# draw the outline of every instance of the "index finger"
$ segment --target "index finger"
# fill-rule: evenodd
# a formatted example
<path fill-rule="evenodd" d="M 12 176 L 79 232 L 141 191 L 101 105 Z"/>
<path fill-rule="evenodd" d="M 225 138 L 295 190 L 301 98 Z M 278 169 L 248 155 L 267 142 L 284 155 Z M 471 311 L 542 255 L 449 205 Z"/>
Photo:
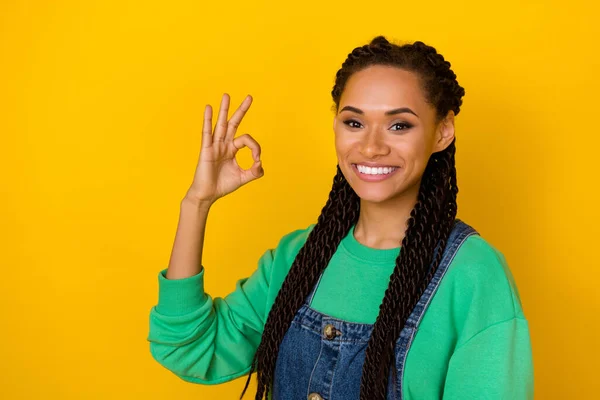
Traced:
<path fill-rule="evenodd" d="M 231 141 L 234 137 L 237 130 L 242 120 L 249 108 L 253 100 L 251 95 L 247 95 L 246 97 L 230 119 L 228 123 L 227 132 L 225 138 L 226 141 Z"/>

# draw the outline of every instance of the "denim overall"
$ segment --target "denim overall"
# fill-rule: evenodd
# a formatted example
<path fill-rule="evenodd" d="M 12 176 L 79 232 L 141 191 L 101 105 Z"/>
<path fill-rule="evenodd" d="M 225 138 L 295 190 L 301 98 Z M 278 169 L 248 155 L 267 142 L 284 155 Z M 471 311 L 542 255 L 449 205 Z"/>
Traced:
<path fill-rule="evenodd" d="M 275 369 L 272 400 L 346 400 L 359 399 L 361 377 L 366 347 L 373 328 L 373 324 L 354 323 L 334 318 L 316 311 L 310 305 L 321 278 L 318 281 L 295 316 L 280 346 Z M 451 232 L 439 266 L 431 281 L 407 320 L 395 346 L 395 370 L 391 368 L 387 392 L 387 400 L 402 399 L 402 379 L 406 357 L 420 322 L 450 264 L 459 248 L 468 236 L 479 234 L 473 228 L 460 220 L 455 218 L 455 224 Z"/>

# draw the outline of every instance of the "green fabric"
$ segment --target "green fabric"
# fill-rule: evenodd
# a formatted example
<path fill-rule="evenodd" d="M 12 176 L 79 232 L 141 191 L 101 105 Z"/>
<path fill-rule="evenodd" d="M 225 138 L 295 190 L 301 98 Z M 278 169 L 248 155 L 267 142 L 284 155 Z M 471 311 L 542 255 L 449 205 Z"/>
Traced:
<path fill-rule="evenodd" d="M 477 234 L 466 239 L 457 252 L 423 316 L 407 356 L 403 380 L 403 392 L 405 400 L 440 399 L 533 399 L 533 365 L 529 330 L 514 280 L 503 255 Z M 248 374 L 252 358 L 260 340 L 266 318 L 281 285 L 294 259 L 314 225 L 292 232 L 283 237 L 276 248 L 267 250 L 258 261 L 258 267 L 251 276 L 237 281 L 235 290 L 223 298 L 213 298 L 204 292 L 204 270 L 195 276 L 174 280 L 166 279 L 164 269 L 158 274 L 159 288 L 158 304 L 150 310 L 148 339 L 152 356 L 162 365 L 186 381 L 201 384 L 217 384 Z M 316 310 L 334 317 L 354 322 L 374 323 L 397 256 L 401 248 L 381 250 L 367 247 L 355 240 L 353 230 L 342 241 L 325 272 L 311 305 Z"/>

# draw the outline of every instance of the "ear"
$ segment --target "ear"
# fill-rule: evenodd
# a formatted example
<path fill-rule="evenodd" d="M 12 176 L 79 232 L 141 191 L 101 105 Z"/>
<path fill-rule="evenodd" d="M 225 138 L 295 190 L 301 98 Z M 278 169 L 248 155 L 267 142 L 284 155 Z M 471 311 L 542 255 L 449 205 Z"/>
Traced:
<path fill-rule="evenodd" d="M 455 136 L 454 111 L 450 110 L 445 118 L 440 122 L 436 131 L 436 135 L 434 147 L 433 152 L 443 151 L 448 147 L 453 140 Z"/>

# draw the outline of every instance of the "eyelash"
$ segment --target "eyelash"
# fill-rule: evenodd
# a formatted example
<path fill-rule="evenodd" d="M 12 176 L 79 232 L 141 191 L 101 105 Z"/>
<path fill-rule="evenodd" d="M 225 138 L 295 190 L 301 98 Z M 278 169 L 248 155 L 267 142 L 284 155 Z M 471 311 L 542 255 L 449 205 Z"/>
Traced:
<path fill-rule="evenodd" d="M 403 131 L 413 127 L 411 124 L 403 122 L 398 122 L 394 124 L 391 126 L 400 125 L 404 127 L 405 128 L 395 130 L 398 131 Z M 351 120 L 348 120 L 344 121 L 344 125 L 345 124 L 351 128 L 358 128 L 349 124 L 351 123 L 355 123 L 360 124 L 358 121 L 350 119 Z"/>

